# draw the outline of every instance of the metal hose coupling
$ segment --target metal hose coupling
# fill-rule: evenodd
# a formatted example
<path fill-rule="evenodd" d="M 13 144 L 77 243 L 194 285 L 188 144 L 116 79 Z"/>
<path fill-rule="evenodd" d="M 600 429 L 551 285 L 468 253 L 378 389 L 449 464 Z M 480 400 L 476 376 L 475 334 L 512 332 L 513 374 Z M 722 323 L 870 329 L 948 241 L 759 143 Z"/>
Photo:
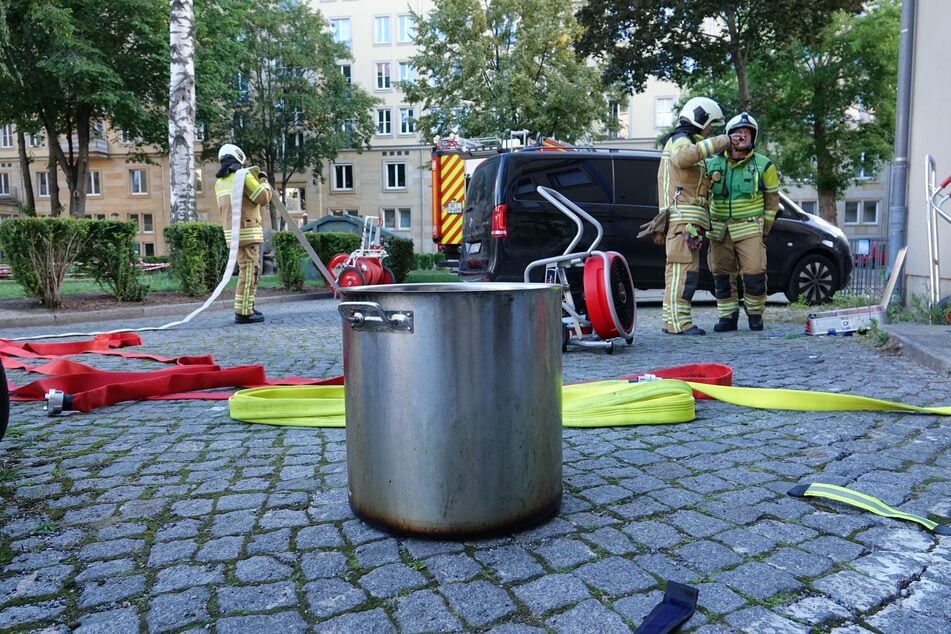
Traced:
<path fill-rule="evenodd" d="M 72 410 L 72 395 L 63 392 L 55 389 L 51 389 L 44 395 L 47 402 L 46 409 L 48 417 L 56 416 L 64 411 Z"/>

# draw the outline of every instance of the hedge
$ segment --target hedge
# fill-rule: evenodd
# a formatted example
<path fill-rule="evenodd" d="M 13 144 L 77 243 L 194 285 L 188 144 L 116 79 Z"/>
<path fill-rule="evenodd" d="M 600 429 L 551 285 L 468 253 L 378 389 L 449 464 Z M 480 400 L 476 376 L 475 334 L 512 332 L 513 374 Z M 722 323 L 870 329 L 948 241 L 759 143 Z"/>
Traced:
<path fill-rule="evenodd" d="M 171 276 L 178 281 L 181 292 L 191 296 L 201 296 L 213 291 L 220 281 L 226 265 L 229 251 L 224 232 L 221 225 L 197 222 L 186 222 L 171 225 L 165 228 L 164 237 L 170 248 L 169 258 Z"/>
<path fill-rule="evenodd" d="M 143 280 L 136 265 L 138 260 L 134 248 L 138 228 L 135 222 L 98 220 L 91 221 L 85 246 L 76 260 L 81 263 L 80 272 L 91 277 L 102 286 L 109 289 L 114 298 L 120 301 L 142 301 L 148 293 L 149 287 Z"/>
<path fill-rule="evenodd" d="M 38 298 L 47 308 L 57 308 L 62 305 L 61 286 L 67 272 L 85 246 L 92 222 L 73 218 L 33 218 L 9 219 L 0 224 L 0 246 L 10 264 L 13 277 L 23 288 L 26 294 Z"/>

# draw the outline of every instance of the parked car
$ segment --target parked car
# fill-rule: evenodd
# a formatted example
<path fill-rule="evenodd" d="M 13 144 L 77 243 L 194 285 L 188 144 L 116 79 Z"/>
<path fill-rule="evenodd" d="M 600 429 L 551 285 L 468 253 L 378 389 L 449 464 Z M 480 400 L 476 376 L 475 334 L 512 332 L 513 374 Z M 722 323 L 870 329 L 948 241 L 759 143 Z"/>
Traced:
<path fill-rule="evenodd" d="M 605 236 L 599 250 L 620 252 L 627 260 L 637 289 L 662 289 L 664 285 L 665 249 L 649 240 L 636 238 L 639 228 L 658 212 L 657 172 L 661 153 L 647 150 L 586 150 L 550 151 L 529 149 L 492 156 L 476 168 L 469 183 L 463 215 L 463 246 L 458 273 L 463 281 L 522 281 L 525 268 L 531 261 L 563 253 L 576 233 L 575 224 L 538 194 L 535 187 L 542 185 L 558 190 L 599 220 Z M 803 297 L 811 304 L 827 303 L 836 291 L 847 286 L 853 266 L 848 241 L 841 230 L 825 220 L 805 212 L 784 197 L 777 220 L 767 240 L 768 264 L 768 293 L 784 293 L 791 302 Z M 700 289 L 713 291 L 713 280 L 706 266 L 706 246 L 701 258 Z M 594 228 L 586 227 L 584 239 L 576 249 L 583 250 L 594 239 Z M 542 269 L 533 270 L 533 280 L 541 281 Z"/>

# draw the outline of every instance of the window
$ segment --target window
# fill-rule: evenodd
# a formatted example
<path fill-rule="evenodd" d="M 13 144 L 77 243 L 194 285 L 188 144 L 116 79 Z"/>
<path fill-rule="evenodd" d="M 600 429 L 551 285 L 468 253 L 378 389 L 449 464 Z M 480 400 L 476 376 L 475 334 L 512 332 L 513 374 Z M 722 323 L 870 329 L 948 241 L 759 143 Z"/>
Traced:
<path fill-rule="evenodd" d="M 818 214 L 818 206 L 817 201 L 810 200 L 799 201 L 799 205 L 803 211 L 812 214 Z"/>
<path fill-rule="evenodd" d="M 333 174 L 332 189 L 336 191 L 350 191 L 354 189 L 353 170 L 353 164 L 334 164 Z"/>
<path fill-rule="evenodd" d="M 0 147 L 7 148 L 13 147 L 13 129 L 12 124 L 4 124 L 0 129 Z"/>
<path fill-rule="evenodd" d="M 845 208 L 845 224 L 878 224 L 878 201 L 846 201 Z"/>
<path fill-rule="evenodd" d="M 143 243 L 144 249 L 144 254 L 146 257 L 155 256 L 155 247 L 154 243 Z"/>
<path fill-rule="evenodd" d="M 48 172 L 37 172 L 36 176 L 37 190 L 37 195 L 41 197 L 49 197 L 50 195 L 49 187 Z"/>
<path fill-rule="evenodd" d="M 131 213 L 127 216 L 129 221 L 134 223 L 138 232 L 141 228 L 139 214 L 135 213 Z"/>
<path fill-rule="evenodd" d="M 154 232 L 153 218 L 153 214 L 149 213 L 144 213 L 146 214 L 142 214 L 143 222 L 143 226 L 142 230 L 146 233 L 150 233 Z"/>
<path fill-rule="evenodd" d="M 129 171 L 131 191 L 132 194 L 143 194 L 147 193 L 147 182 L 146 171 L 143 169 L 133 169 Z"/>
<path fill-rule="evenodd" d="M 46 143 L 46 137 L 45 132 L 41 131 L 29 135 L 29 147 L 34 148 L 40 148 L 45 147 Z"/>
<path fill-rule="evenodd" d="M 101 173 L 98 171 L 88 171 L 89 180 L 87 190 L 87 195 L 97 196 L 102 194 L 101 187 Z"/>
<path fill-rule="evenodd" d="M 620 114 L 621 114 L 619 101 L 613 100 L 609 100 L 608 104 L 610 121 L 612 125 L 620 125 Z M 609 136 L 616 139 L 621 137 L 619 131 L 615 130 L 609 130 Z"/>
<path fill-rule="evenodd" d="M 348 18 L 337 18 L 330 21 L 333 38 L 335 42 L 343 44 L 349 48 L 352 40 L 351 29 L 351 20 Z"/>
<path fill-rule="evenodd" d="M 397 17 L 398 28 L 397 37 L 397 42 L 402 43 L 411 43 L 416 36 L 415 25 L 412 15 L 401 15 Z"/>
<path fill-rule="evenodd" d="M 400 108 L 400 134 L 411 134 L 415 133 L 415 126 L 414 109 L 410 108 Z"/>
<path fill-rule="evenodd" d="M 105 140 L 105 123 L 101 120 L 91 122 L 89 131 L 90 135 L 90 139 L 101 140 Z"/>
<path fill-rule="evenodd" d="M 390 63 L 386 62 L 387 63 L 376 63 L 376 88 L 380 90 L 389 89 L 391 88 L 391 72 Z"/>
<path fill-rule="evenodd" d="M 353 216 L 359 216 L 359 209 L 340 209 L 330 208 L 330 214 L 336 216 L 342 216 L 346 215 Z"/>
<path fill-rule="evenodd" d="M 406 189 L 406 163 L 388 163 L 386 166 L 386 184 L 385 189 Z"/>
<path fill-rule="evenodd" d="M 340 64 L 339 68 L 342 74 L 346 80 L 347 84 L 352 84 L 352 70 L 350 64 Z"/>
<path fill-rule="evenodd" d="M 400 62 L 398 66 L 399 77 L 399 81 L 410 83 L 415 80 L 415 69 L 412 63 L 408 62 Z"/>
<path fill-rule="evenodd" d="M 391 20 L 389 16 L 383 17 L 374 17 L 374 44 L 389 44 L 391 40 L 390 29 Z"/>
<path fill-rule="evenodd" d="M 203 191 L 203 186 L 202 173 L 200 168 L 194 170 L 195 176 L 195 189 L 197 194 L 201 194 Z"/>
<path fill-rule="evenodd" d="M 655 128 L 662 129 L 669 127 L 674 123 L 674 97 L 658 97 L 655 101 Z"/>
<path fill-rule="evenodd" d="M 407 208 L 383 208 L 384 227 L 390 229 L 406 230 L 411 229 L 411 209 Z"/>
<path fill-rule="evenodd" d="M 94 214 L 90 214 L 91 219 L 105 221 L 106 219 L 106 215 L 102 213 L 92 213 Z"/>
<path fill-rule="evenodd" d="M 392 133 L 391 124 L 391 111 L 388 109 L 377 109 L 377 135 L 388 135 Z"/>
<path fill-rule="evenodd" d="M 10 196 L 10 177 L 8 173 L 4 172 L 0 172 L 0 196 Z"/>
<path fill-rule="evenodd" d="M 122 129 L 119 134 L 119 139 L 121 144 L 126 145 L 131 145 L 135 143 L 135 136 L 130 132 L 128 130 Z"/>

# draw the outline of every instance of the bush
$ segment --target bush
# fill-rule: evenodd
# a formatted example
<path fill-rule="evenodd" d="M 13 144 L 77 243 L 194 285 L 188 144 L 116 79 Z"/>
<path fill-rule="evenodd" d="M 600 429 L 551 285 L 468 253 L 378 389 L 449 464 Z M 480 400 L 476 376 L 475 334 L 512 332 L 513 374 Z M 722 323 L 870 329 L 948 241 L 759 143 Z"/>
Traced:
<path fill-rule="evenodd" d="M 60 290 L 64 277 L 86 244 L 91 222 L 70 218 L 23 218 L 6 220 L 0 226 L 0 247 L 9 261 L 14 279 L 22 286 L 27 295 L 37 297 L 47 308 L 59 308 L 62 304 Z"/>
<path fill-rule="evenodd" d="M 397 237 L 384 237 L 382 241 L 384 248 L 388 252 L 388 257 L 384 259 L 383 264 L 392 270 L 397 282 L 403 282 L 409 273 L 414 267 L 414 260 L 413 241 L 408 239 Z"/>
<path fill-rule="evenodd" d="M 303 289 L 304 273 L 300 260 L 308 255 L 299 243 L 297 238 L 291 231 L 281 231 L 273 234 L 272 243 L 275 254 L 275 261 L 282 287 L 293 292 Z M 323 233 L 305 232 L 308 241 L 324 264 L 327 265 L 333 256 L 339 253 L 349 253 L 360 247 L 360 236 L 350 233 L 339 233 L 329 232 Z"/>
<path fill-rule="evenodd" d="M 120 301 L 142 301 L 148 293 L 148 286 L 141 277 L 136 265 L 137 259 L 134 249 L 134 242 L 137 232 L 137 225 L 132 222 L 99 220 L 90 222 L 87 243 L 77 259 L 81 263 L 80 270 L 83 274 L 93 278 L 101 286 L 109 289 L 114 298 Z"/>
<path fill-rule="evenodd" d="M 170 263 L 170 259 L 168 255 L 162 256 L 145 256 L 141 258 L 142 262 L 147 263 Z"/>
<path fill-rule="evenodd" d="M 164 229 L 164 237 L 170 248 L 169 262 L 172 277 L 178 281 L 181 292 L 195 297 L 210 293 L 219 283 L 227 262 L 229 252 L 224 232 L 220 225 L 196 222 L 186 222 L 172 225 Z"/>
<path fill-rule="evenodd" d="M 433 268 L 433 258 L 432 254 L 414 254 L 414 270 L 428 270 Z"/>

